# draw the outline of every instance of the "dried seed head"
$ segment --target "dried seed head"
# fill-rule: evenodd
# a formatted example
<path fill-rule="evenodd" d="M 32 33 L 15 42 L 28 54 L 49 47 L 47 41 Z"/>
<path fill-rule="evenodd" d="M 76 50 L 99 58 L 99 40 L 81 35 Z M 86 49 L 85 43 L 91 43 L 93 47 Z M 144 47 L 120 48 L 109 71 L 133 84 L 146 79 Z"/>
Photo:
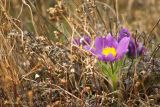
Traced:
<path fill-rule="evenodd" d="M 35 79 L 39 78 L 41 76 L 39 74 L 35 74 Z"/>
<path fill-rule="evenodd" d="M 60 79 L 60 81 L 63 85 L 64 84 L 67 82 L 65 79 Z"/>
<path fill-rule="evenodd" d="M 135 85 L 136 89 L 137 88 L 140 86 L 140 82 L 138 80 Z"/>
<path fill-rule="evenodd" d="M 87 86 L 85 87 L 84 87 L 83 91 L 85 92 L 89 92 L 91 88 Z"/>
<path fill-rule="evenodd" d="M 71 73 L 75 73 L 75 69 L 73 67 L 71 70 Z"/>
<path fill-rule="evenodd" d="M 145 75 L 146 74 L 146 70 L 145 72 L 144 70 L 140 72 L 142 74 L 140 75 Z"/>

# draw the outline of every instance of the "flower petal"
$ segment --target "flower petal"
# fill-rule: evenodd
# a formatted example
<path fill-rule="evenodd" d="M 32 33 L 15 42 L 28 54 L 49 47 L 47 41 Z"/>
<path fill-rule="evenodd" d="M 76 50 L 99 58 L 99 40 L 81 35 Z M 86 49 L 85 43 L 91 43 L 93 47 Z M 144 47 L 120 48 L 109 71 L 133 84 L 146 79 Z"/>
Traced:
<path fill-rule="evenodd" d="M 82 47 L 84 48 L 83 49 L 87 51 L 90 51 L 91 49 L 91 47 L 86 45 Z"/>
<path fill-rule="evenodd" d="M 83 45 L 81 46 L 88 45 L 91 43 L 90 38 L 89 36 L 84 36 L 80 39 L 80 43 Z"/>
<path fill-rule="evenodd" d="M 126 37 L 130 37 L 130 34 L 128 30 L 129 29 L 124 28 L 120 29 L 120 30 L 118 34 L 118 43 L 122 38 Z"/>
<path fill-rule="evenodd" d="M 98 56 L 97 54 L 98 60 L 105 61 L 105 56 L 101 54 L 99 54 Z"/>
<path fill-rule="evenodd" d="M 103 47 L 104 47 L 104 43 L 107 42 L 103 40 L 106 40 L 102 37 L 96 37 L 94 42 L 94 46 L 96 50 L 96 51 L 100 53 L 101 52 Z"/>
<path fill-rule="evenodd" d="M 109 54 L 109 55 L 105 57 L 105 62 L 112 62 L 116 59 L 115 58 L 112 54 Z"/>
<path fill-rule="evenodd" d="M 143 43 L 140 43 L 136 41 L 135 41 L 131 38 L 128 49 L 129 49 L 128 54 L 128 56 L 132 58 L 137 57 L 144 54 L 145 49 L 142 44 Z"/>
<path fill-rule="evenodd" d="M 84 47 L 83 45 L 83 49 L 92 53 L 92 54 L 96 56 L 102 53 L 94 49 L 89 46 L 85 45 Z"/>
<path fill-rule="evenodd" d="M 108 46 L 106 47 L 112 47 L 117 48 L 118 44 L 118 41 L 114 38 L 113 37 L 110 33 L 109 33 L 105 39 L 107 39 L 104 41 L 106 41 L 104 45 L 106 46 L 104 47 Z"/>
<path fill-rule="evenodd" d="M 138 45 L 138 49 L 137 52 L 139 56 L 144 54 L 145 53 L 145 49 L 143 45 L 141 44 L 143 43 L 139 43 Z"/>
<path fill-rule="evenodd" d="M 99 58 L 97 59 L 103 61 L 107 63 L 108 62 L 113 62 L 115 60 L 115 56 L 114 58 L 112 54 L 110 54 L 107 56 L 100 54 L 96 56 Z"/>
<path fill-rule="evenodd" d="M 90 45 L 91 41 L 90 42 L 90 37 L 88 36 L 82 36 L 81 38 L 79 37 L 75 38 L 72 43 L 75 45 L 80 46 Z"/>
<path fill-rule="evenodd" d="M 116 59 L 118 59 L 122 58 L 123 55 L 128 51 L 128 47 L 130 40 L 130 38 L 129 37 L 125 37 L 119 42 L 116 52 L 117 52 Z"/>
<path fill-rule="evenodd" d="M 136 47 L 135 43 L 133 39 L 131 39 L 129 43 L 129 45 L 128 50 L 129 48 L 128 52 L 128 56 L 131 57 L 135 57 L 137 52 L 136 51 Z"/>

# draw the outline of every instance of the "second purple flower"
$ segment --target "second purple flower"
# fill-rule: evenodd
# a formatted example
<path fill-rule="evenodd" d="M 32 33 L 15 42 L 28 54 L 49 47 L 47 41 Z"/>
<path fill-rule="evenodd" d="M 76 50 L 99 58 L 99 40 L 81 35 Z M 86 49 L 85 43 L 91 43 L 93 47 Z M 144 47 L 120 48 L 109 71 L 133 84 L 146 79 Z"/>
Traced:
<path fill-rule="evenodd" d="M 131 38 L 129 43 L 128 51 L 127 55 L 128 53 L 128 56 L 132 58 L 135 57 L 139 56 L 144 54 L 145 49 L 142 44 L 138 42 L 132 38 L 130 37 L 130 33 L 129 33 L 128 29 L 123 28 L 121 29 L 120 30 L 118 34 L 118 41 L 122 40 L 124 37 L 129 37 Z"/>

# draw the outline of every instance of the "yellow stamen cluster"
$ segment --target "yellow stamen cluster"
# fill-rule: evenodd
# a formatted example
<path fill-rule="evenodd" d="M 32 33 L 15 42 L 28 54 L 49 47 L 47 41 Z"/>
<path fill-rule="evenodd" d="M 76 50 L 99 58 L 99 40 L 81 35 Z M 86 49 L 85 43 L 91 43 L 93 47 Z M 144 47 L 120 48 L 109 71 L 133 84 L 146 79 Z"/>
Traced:
<path fill-rule="evenodd" d="M 116 56 L 116 52 L 115 48 L 111 47 L 107 47 L 102 49 L 102 54 L 106 56 L 108 56 L 109 54 L 113 54 L 111 55 Z"/>

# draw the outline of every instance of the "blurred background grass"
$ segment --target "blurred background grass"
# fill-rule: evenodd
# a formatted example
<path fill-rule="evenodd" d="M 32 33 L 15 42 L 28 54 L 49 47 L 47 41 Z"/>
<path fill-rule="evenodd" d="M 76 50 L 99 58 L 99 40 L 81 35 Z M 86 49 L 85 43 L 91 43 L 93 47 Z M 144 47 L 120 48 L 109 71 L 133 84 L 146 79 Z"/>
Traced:
<path fill-rule="evenodd" d="M 54 7 L 57 3 L 57 1 L 59 5 L 63 5 L 67 11 L 66 18 L 70 16 L 77 15 L 73 17 L 81 17 L 75 13 L 77 13 L 77 9 L 84 6 L 85 4 L 86 3 L 81 0 L 56 0 L 58 1 L 51 0 L 44 1 L 44 0 L 37 1 L 37 0 L 30 1 L 30 0 L 26 1 L 26 3 L 30 6 L 31 10 L 31 12 L 27 5 L 23 4 L 22 1 L 18 0 L 13 1 L 9 0 L 10 1 L 2 0 L 3 4 L 7 12 L 11 17 L 16 19 L 22 27 L 24 29 L 26 29 L 32 32 L 35 32 L 34 29 L 32 21 L 31 14 L 32 13 L 36 28 L 39 33 L 39 35 L 44 35 L 46 32 L 48 37 L 49 36 L 53 35 L 52 37 L 54 37 L 53 33 L 52 31 L 56 30 L 57 26 L 57 22 L 53 21 L 49 21 L 48 16 L 47 9 L 51 8 L 49 7 Z M 150 31 L 157 22 L 159 18 L 159 14 L 158 14 L 160 11 L 159 7 L 160 3 L 158 0 L 131 0 L 125 1 L 127 0 L 120 0 L 122 1 L 118 1 L 118 15 L 120 22 L 118 22 L 122 24 L 127 27 L 128 27 L 132 30 L 140 30 L 145 32 L 146 33 Z M 96 2 L 96 4 L 102 16 L 102 17 L 105 22 L 108 29 L 107 30 L 109 29 L 109 19 L 107 18 L 115 18 L 115 17 L 112 11 L 106 7 L 109 6 L 114 11 L 115 7 L 114 4 L 114 0 L 100 0 Z M 158 36 L 160 32 L 159 29 L 155 29 L 153 33 L 153 35 L 157 37 L 159 41 L 159 36 Z M 98 16 L 97 17 L 96 21 L 102 20 L 98 17 Z M 63 22 L 62 20 L 61 25 Z"/>
<path fill-rule="evenodd" d="M 28 7 L 21 2 L 23 1 L 14 0 L 16 1 L 10 1 L 12 0 L 7 1 L 3 0 L 4 7 L 5 7 L 9 15 L 16 19 L 17 19 L 21 22 L 20 25 L 24 28 L 22 29 L 26 29 L 30 31 L 34 31 L 33 28 L 31 18 L 31 12 L 32 12 L 36 26 L 38 31 L 44 31 L 44 33 L 48 29 L 50 24 L 52 23 L 53 26 L 55 26 L 55 23 L 51 22 L 49 22 L 48 17 L 47 11 L 50 7 L 54 7 L 57 3 L 57 1 L 59 5 L 64 5 L 67 10 L 68 10 L 66 16 L 72 15 L 71 16 L 76 15 L 78 14 L 75 14 L 78 7 L 81 7 L 86 3 L 80 0 L 66 0 L 68 1 L 62 0 L 63 1 L 59 0 L 56 1 L 52 0 L 43 1 L 45 0 L 36 1 L 38 0 L 29 1 L 26 0 L 26 3 L 31 6 L 29 7 L 33 10 L 30 11 Z M 118 10 L 120 22 L 121 23 L 125 24 L 125 26 L 130 27 L 135 30 L 140 29 L 140 30 L 145 32 L 150 31 L 153 27 L 154 24 L 156 24 L 159 18 L 159 14 L 158 14 L 160 11 L 159 7 L 160 3 L 158 0 L 131 0 L 125 1 L 127 0 L 120 0 L 122 1 L 118 1 Z M 115 16 L 110 11 L 108 8 L 106 12 L 106 7 L 109 6 L 114 10 L 115 6 L 114 5 L 114 0 L 100 0 L 96 2 L 98 8 L 107 26 L 109 21 L 107 17 L 108 12 L 110 12 L 109 17 L 114 18 Z M 155 35 L 158 37 L 157 32 L 159 35 L 159 30 L 155 29 L 153 33 Z M 100 21 L 100 18 L 96 19 Z M 52 30 L 50 31 L 54 31 L 53 27 Z M 39 32 L 40 34 L 43 32 Z"/>

